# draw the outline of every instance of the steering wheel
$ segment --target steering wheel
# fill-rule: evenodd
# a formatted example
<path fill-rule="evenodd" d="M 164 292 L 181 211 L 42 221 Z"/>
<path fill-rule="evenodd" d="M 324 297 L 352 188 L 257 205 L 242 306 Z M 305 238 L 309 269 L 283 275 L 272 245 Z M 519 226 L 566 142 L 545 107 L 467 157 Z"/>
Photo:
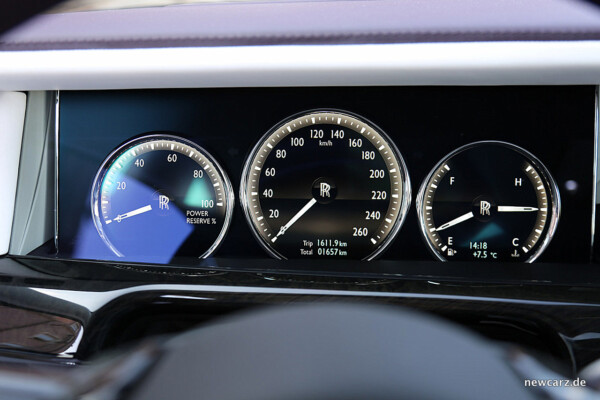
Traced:
<path fill-rule="evenodd" d="M 340 400 L 435 399 L 478 400 L 533 399 L 537 397 L 531 388 L 527 388 L 511 360 L 510 352 L 450 323 L 425 315 L 395 308 L 370 305 L 324 303 L 313 305 L 294 305 L 257 311 L 226 318 L 219 322 L 174 338 L 163 346 L 163 355 L 134 392 L 133 400 L 179 399 L 260 400 L 276 399 L 281 400 Z"/>

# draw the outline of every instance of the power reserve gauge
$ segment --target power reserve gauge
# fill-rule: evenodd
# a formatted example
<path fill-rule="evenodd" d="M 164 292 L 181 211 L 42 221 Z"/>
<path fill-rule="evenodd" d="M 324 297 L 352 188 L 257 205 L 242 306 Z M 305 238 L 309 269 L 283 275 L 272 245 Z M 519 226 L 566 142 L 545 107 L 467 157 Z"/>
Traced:
<path fill-rule="evenodd" d="M 527 151 L 510 143 L 495 141 L 484 141 L 470 144 L 457 149 L 442 159 L 432 170 L 421 186 L 417 200 L 417 209 L 422 233 L 432 252 L 442 261 L 459 260 L 500 261 L 533 262 L 547 247 L 556 229 L 560 212 L 560 199 L 557 187 L 549 172 L 537 158 Z"/>
<path fill-rule="evenodd" d="M 92 187 L 91 200 L 92 217 L 98 233 L 108 248 L 120 259 L 142 262 L 167 263 L 177 257 L 207 257 L 215 251 L 225 235 L 230 222 L 233 208 L 233 192 L 228 177 L 214 158 L 205 150 L 193 142 L 173 135 L 155 134 L 137 138 L 122 145 L 110 154 L 99 169 Z"/>

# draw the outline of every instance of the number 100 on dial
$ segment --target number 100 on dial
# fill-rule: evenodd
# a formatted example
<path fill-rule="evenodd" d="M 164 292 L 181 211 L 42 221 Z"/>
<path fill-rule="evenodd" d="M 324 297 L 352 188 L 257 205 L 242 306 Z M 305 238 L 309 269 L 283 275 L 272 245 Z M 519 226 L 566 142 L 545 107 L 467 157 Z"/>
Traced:
<path fill-rule="evenodd" d="M 226 233 L 231 217 L 233 206 L 233 191 L 225 173 L 213 157 L 195 143 L 179 137 L 165 134 L 156 134 L 136 138 L 121 146 L 108 156 L 98 171 L 92 188 L 91 199 L 92 216 L 98 233 L 108 248 L 120 259 L 139 262 L 168 263 L 179 257 L 207 257 L 216 250 Z"/>

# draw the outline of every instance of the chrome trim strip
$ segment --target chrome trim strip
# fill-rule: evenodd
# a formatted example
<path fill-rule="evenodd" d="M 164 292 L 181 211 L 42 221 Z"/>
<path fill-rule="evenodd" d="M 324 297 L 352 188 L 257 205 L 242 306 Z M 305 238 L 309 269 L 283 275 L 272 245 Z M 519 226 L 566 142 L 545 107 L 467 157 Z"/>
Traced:
<path fill-rule="evenodd" d="M 243 46 L 191 48 L 117 49 L 0 52 L 0 90 L 60 90 L 159 88 L 302 86 L 433 85 L 549 85 L 600 84 L 600 41 L 566 41 L 524 42 L 419 43 L 407 44 L 351 45 Z"/>
<path fill-rule="evenodd" d="M 593 190 L 591 228 L 591 243 L 590 260 L 593 260 L 594 256 L 595 233 L 596 217 L 596 209 L 598 201 L 598 193 L 597 189 L 598 179 L 598 170 L 599 166 L 598 162 L 600 141 L 599 137 L 600 123 L 600 86 L 596 86 L 595 104 L 594 141 L 593 184 Z"/>
<path fill-rule="evenodd" d="M 94 292 L 74 291 L 57 289 L 29 288 L 37 292 L 85 307 L 91 312 L 95 312 L 110 302 L 122 296 L 139 292 L 153 292 L 162 293 L 162 299 L 171 292 L 187 292 L 187 298 L 192 297 L 191 293 L 203 293 L 260 294 L 300 295 L 323 296 L 394 298 L 441 300 L 455 300 L 485 302 L 497 302 L 507 304 L 521 304 L 545 306 L 563 306 L 598 307 L 594 304 L 546 301 L 525 300 L 474 296 L 448 295 L 416 293 L 354 291 L 310 289 L 246 287 L 247 286 L 193 285 L 181 285 L 155 284 L 153 285 L 143 285 L 103 292 Z M 200 297 L 198 301 L 211 301 L 212 299 L 204 300 Z"/>
<path fill-rule="evenodd" d="M 75 340 L 70 347 L 59 354 L 57 356 L 61 358 L 74 358 L 74 357 L 78 350 L 84 334 L 84 330 L 85 330 L 83 326 L 80 326 L 80 328 L 77 336 Z"/>
<path fill-rule="evenodd" d="M 60 116 L 60 92 L 57 90 L 55 100 L 54 118 L 55 152 L 55 187 L 54 210 L 54 242 L 56 251 L 58 251 L 59 241 L 59 221 L 58 216 L 59 194 L 59 138 Z"/>

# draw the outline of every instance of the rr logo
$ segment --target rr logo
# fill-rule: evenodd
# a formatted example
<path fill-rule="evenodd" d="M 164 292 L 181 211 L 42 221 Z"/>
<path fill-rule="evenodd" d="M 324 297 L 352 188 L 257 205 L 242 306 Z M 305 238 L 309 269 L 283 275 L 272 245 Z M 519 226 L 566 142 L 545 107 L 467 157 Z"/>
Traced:
<path fill-rule="evenodd" d="M 159 199 L 159 208 L 162 210 L 167 209 L 168 211 L 169 207 L 169 201 L 170 201 L 168 197 L 164 195 L 160 195 L 158 201 Z"/>
<path fill-rule="evenodd" d="M 322 182 L 320 184 L 320 196 L 323 198 L 328 197 L 326 198 L 330 198 L 331 197 L 330 193 L 331 187 L 328 183 Z"/>
<path fill-rule="evenodd" d="M 490 211 L 491 205 L 489 202 L 485 201 L 481 201 L 480 204 L 480 215 L 484 216 L 485 215 L 490 215 Z"/>

